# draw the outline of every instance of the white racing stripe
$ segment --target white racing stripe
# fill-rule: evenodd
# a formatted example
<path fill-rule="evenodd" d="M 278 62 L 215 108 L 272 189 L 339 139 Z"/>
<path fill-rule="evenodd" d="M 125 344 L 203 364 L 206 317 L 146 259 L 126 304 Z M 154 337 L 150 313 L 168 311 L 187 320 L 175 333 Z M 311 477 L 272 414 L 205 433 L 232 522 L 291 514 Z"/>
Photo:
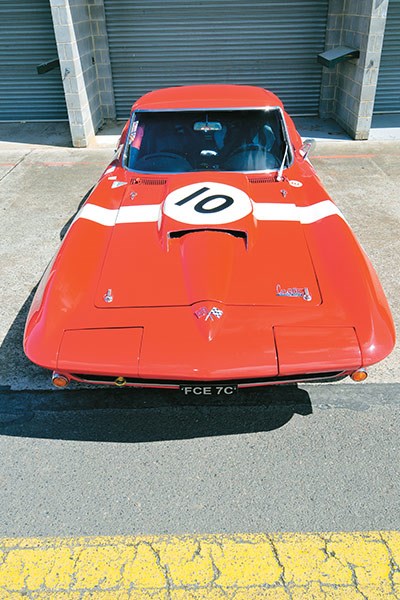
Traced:
<path fill-rule="evenodd" d="M 101 207 L 97 205 L 91 204 L 85 204 L 82 208 L 78 213 L 74 221 L 81 219 L 89 220 L 105 226 L 115 226 L 116 220 L 118 213 L 118 209 L 109 209 Z"/>
<path fill-rule="evenodd" d="M 310 224 L 320 220 L 329 216 L 336 215 L 345 220 L 344 216 L 338 208 L 331 200 L 326 200 L 313 205 L 306 207 L 297 207 L 297 210 L 301 211 L 300 219 L 299 219 L 302 224 Z"/>
<path fill-rule="evenodd" d="M 253 206 L 253 214 L 256 219 L 260 221 L 286 221 L 299 222 L 302 224 L 311 224 L 332 215 L 337 215 L 344 220 L 344 216 L 335 204 L 331 200 L 326 200 L 309 206 L 299 207 L 294 204 L 264 203 L 258 203 L 252 202 Z M 158 204 L 150 205 L 142 205 L 123 207 L 119 209 L 108 209 L 92 204 L 86 204 L 78 214 L 75 220 L 84 219 L 92 221 L 105 226 L 113 226 L 118 224 L 149 223 L 158 221 L 162 205 Z"/>
<path fill-rule="evenodd" d="M 135 206 L 123 207 L 119 210 L 119 212 L 116 223 L 118 224 L 125 223 L 136 223 L 153 222 L 157 222 L 160 214 L 161 206 L 162 205 L 157 204 L 153 205 L 139 205 Z"/>
<path fill-rule="evenodd" d="M 84 219 L 98 223 L 105 226 L 113 226 L 117 224 L 131 223 L 157 222 L 159 215 L 161 205 L 143 205 L 124 207 L 120 209 L 108 209 L 92 204 L 86 204 L 78 214 L 75 220 Z"/>
<path fill-rule="evenodd" d="M 294 204 L 262 203 L 253 203 L 253 213 L 256 219 L 262 221 L 296 221 L 302 224 L 310 224 L 332 215 L 337 215 L 344 219 L 343 215 L 336 205 L 331 200 L 327 200 L 305 207 L 299 207 Z"/>

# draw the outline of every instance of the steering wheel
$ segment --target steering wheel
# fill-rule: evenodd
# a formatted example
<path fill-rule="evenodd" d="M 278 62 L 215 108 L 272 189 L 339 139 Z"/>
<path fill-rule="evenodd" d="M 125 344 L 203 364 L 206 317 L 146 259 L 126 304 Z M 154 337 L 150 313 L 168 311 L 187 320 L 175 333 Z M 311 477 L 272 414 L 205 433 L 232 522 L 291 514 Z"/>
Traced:
<path fill-rule="evenodd" d="M 180 155 L 175 153 L 164 151 L 166 152 L 159 152 L 148 154 L 140 158 L 140 160 L 147 161 L 147 160 L 151 160 L 159 158 L 171 158 L 177 160 L 188 160 L 182 155 Z"/>
<path fill-rule="evenodd" d="M 232 156 L 239 153 L 251 151 L 260 151 L 264 152 L 268 149 L 264 146 L 259 144 L 252 143 L 248 143 L 248 144 L 243 145 L 238 148 L 232 152 L 229 156 Z"/>
<path fill-rule="evenodd" d="M 132 168 L 142 170 L 147 170 L 153 172 L 157 171 L 174 172 L 184 172 L 192 169 L 190 162 L 182 155 L 167 151 L 163 152 L 158 152 L 145 155 L 136 160 Z"/>

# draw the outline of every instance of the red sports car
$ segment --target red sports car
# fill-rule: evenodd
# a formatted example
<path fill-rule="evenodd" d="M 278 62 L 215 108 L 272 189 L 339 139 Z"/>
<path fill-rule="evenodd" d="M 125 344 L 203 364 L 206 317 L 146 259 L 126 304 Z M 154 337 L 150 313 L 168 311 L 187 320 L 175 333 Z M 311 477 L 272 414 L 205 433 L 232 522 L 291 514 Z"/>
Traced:
<path fill-rule="evenodd" d="M 53 371 L 53 384 L 62 387 L 72 380 L 91 383 L 181 389 L 186 394 L 230 394 L 240 388 L 292 382 L 337 380 L 348 375 L 359 381 L 366 377 L 366 367 L 385 358 L 394 347 L 395 333 L 389 307 L 375 272 L 339 209 L 329 197 L 307 158 L 309 144 L 303 142 L 277 96 L 263 89 L 249 86 L 206 85 L 163 89 L 149 93 L 136 102 L 122 134 L 117 154 L 76 216 L 58 252 L 44 274 L 32 304 L 26 326 L 24 344 L 26 355 L 34 362 Z"/>

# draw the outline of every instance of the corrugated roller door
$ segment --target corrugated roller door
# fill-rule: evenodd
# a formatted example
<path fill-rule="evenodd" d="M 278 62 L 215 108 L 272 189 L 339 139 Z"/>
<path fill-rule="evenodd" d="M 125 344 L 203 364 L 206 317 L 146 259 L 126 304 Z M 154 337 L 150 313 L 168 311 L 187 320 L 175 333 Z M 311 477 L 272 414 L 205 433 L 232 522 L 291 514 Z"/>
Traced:
<path fill-rule="evenodd" d="M 204 83 L 234 83 L 258 85 L 270 89 L 279 95 L 292 114 L 318 114 L 321 79 L 321 68 L 317 61 L 317 54 L 324 50 L 328 1 L 272 0 L 251 1 L 233 0 L 105 0 L 106 17 L 117 112 L 118 118 L 126 117 L 133 101 L 147 91 L 165 86 Z"/>
<path fill-rule="evenodd" d="M 49 0 L 26 0 L 10 1 L 0 0 L 0 120 L 50 120 L 67 119 L 67 114 L 62 82 L 59 68 L 38 76 L 36 65 L 58 58 Z"/>
<path fill-rule="evenodd" d="M 400 113 L 400 0 L 389 0 L 387 19 L 379 74 L 374 109 L 374 113 Z"/>

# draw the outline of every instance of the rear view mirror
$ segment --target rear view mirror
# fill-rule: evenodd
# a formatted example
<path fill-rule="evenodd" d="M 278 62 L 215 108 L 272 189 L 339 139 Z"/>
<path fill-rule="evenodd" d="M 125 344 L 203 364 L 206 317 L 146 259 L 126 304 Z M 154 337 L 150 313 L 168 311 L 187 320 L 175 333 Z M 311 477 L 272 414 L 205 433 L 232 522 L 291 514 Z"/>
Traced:
<path fill-rule="evenodd" d="M 303 143 L 300 149 L 300 152 L 302 156 L 303 160 L 305 160 L 310 152 L 315 148 L 316 143 L 314 139 L 306 139 Z"/>
<path fill-rule="evenodd" d="M 206 121 L 208 122 L 195 122 L 193 127 L 194 131 L 201 131 L 205 132 L 214 131 L 221 131 L 222 129 L 222 124 L 219 122 L 210 122 Z"/>

